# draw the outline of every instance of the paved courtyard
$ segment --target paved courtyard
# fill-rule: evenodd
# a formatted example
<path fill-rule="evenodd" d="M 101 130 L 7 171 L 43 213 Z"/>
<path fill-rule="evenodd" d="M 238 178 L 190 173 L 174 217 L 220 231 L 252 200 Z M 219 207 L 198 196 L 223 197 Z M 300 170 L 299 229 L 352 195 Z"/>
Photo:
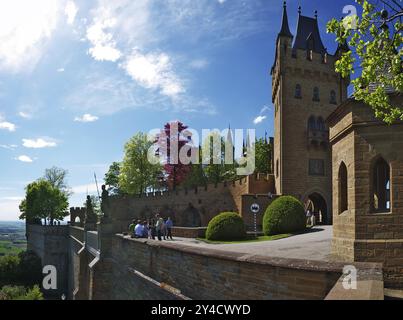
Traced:
<path fill-rule="evenodd" d="M 219 250 L 268 256 L 275 257 L 287 258 L 304 259 L 326 261 L 330 261 L 332 230 L 332 226 L 316 226 L 311 232 L 279 240 L 250 243 L 230 244 L 210 244 L 193 239 L 177 238 L 173 239 L 184 245 L 213 248 Z"/>

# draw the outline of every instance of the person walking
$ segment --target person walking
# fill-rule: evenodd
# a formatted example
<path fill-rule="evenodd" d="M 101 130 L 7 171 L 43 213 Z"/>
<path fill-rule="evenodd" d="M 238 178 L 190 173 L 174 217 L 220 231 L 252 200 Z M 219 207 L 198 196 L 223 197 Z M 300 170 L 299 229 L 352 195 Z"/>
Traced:
<path fill-rule="evenodd" d="M 161 218 L 159 214 L 157 214 L 156 217 L 157 221 L 156 223 L 156 227 L 157 237 L 159 241 L 162 241 L 162 235 L 164 222 L 162 218 Z"/>
<path fill-rule="evenodd" d="M 167 238 L 173 240 L 172 233 L 173 222 L 169 216 L 165 224 L 167 232 Z"/>
<path fill-rule="evenodd" d="M 308 209 L 306 213 L 307 223 L 306 222 L 307 226 L 311 227 L 313 226 L 312 221 L 312 215 L 309 209 Z"/>

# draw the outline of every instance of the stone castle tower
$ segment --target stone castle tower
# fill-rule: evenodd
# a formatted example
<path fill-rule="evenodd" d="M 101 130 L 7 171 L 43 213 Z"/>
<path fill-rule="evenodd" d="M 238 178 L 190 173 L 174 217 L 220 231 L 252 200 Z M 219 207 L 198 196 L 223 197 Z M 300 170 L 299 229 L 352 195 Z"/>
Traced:
<path fill-rule="evenodd" d="M 290 31 L 286 5 L 285 1 L 281 29 L 277 37 L 275 61 L 271 71 L 272 79 L 272 97 L 275 108 L 274 164 L 275 184 L 277 194 L 297 196 L 324 224 L 331 224 L 332 185 L 331 154 L 329 143 L 329 135 L 325 120 L 336 108 L 340 103 L 347 99 L 347 91 L 348 81 L 335 72 L 335 62 L 343 50 L 348 50 L 347 45 L 338 47 L 334 55 L 328 53 L 322 42 L 318 25 L 317 11 L 314 18 L 302 16 L 300 6 L 297 27 L 295 37 Z"/>

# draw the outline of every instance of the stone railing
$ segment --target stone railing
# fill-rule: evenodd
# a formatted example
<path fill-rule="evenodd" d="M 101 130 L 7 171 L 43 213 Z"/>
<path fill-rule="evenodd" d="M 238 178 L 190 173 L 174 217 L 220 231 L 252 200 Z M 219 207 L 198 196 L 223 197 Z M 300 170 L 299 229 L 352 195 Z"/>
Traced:
<path fill-rule="evenodd" d="M 70 237 L 75 238 L 73 239 L 80 241 L 78 242 L 84 243 L 85 241 L 85 235 L 84 228 L 75 226 L 70 226 Z"/>
<path fill-rule="evenodd" d="M 86 234 L 86 239 L 85 243 L 86 249 L 96 256 L 99 255 L 100 247 L 99 249 L 98 232 L 96 231 L 87 231 Z"/>
<path fill-rule="evenodd" d="M 353 268 L 357 268 L 356 279 L 354 281 L 354 274 L 347 274 L 348 279 L 344 274 L 338 281 L 326 297 L 326 300 L 384 300 L 385 295 L 384 292 L 384 285 L 382 268 L 382 264 L 364 264 L 357 263 Z"/>
<path fill-rule="evenodd" d="M 160 283 L 164 283 L 179 290 L 181 294 L 192 299 L 278 300 L 287 299 L 334 299 L 338 296 L 347 299 L 367 299 L 372 298 L 381 299 L 383 294 L 382 270 L 379 264 L 367 263 L 352 263 L 358 270 L 358 291 L 351 290 L 338 295 L 345 263 L 279 258 L 242 253 L 222 251 L 211 248 L 191 246 L 174 242 L 162 242 L 138 239 L 116 235 L 112 241 L 112 270 L 113 284 L 109 298 L 114 299 L 118 294 L 120 299 L 165 299 L 165 295 L 157 291 L 143 292 L 136 290 L 138 280 L 129 270 L 134 269 Z"/>

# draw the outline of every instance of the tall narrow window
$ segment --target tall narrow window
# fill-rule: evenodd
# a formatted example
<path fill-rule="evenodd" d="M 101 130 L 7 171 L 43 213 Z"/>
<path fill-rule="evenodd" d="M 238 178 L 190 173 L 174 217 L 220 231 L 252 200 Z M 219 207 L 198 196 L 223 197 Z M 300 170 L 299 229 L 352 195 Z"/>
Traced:
<path fill-rule="evenodd" d="M 295 90 L 295 98 L 300 99 L 302 98 L 302 92 L 301 85 L 299 84 L 297 84 Z"/>
<path fill-rule="evenodd" d="M 317 87 L 316 86 L 313 90 L 313 101 L 320 101 L 319 92 L 319 88 Z"/>
<path fill-rule="evenodd" d="M 373 169 L 373 193 L 372 197 L 373 201 L 373 210 L 383 212 L 390 210 L 390 169 L 389 165 L 383 158 L 379 158 L 376 162 Z"/>
<path fill-rule="evenodd" d="M 338 180 L 339 203 L 339 214 L 343 213 L 344 211 L 348 210 L 348 178 L 347 169 L 346 165 L 342 162 L 339 169 Z"/>
<path fill-rule="evenodd" d="M 314 116 L 311 116 L 308 121 L 308 129 L 311 130 L 315 130 L 316 128 L 316 121 Z"/>
<path fill-rule="evenodd" d="M 276 177 L 279 177 L 279 161 L 277 158 L 276 165 Z"/>
<path fill-rule="evenodd" d="M 321 131 L 325 131 L 325 125 L 324 121 L 322 117 L 319 117 L 317 121 L 317 126 L 316 124 L 317 129 Z"/>
<path fill-rule="evenodd" d="M 330 93 L 330 104 L 337 104 L 336 93 L 333 89 Z"/>

